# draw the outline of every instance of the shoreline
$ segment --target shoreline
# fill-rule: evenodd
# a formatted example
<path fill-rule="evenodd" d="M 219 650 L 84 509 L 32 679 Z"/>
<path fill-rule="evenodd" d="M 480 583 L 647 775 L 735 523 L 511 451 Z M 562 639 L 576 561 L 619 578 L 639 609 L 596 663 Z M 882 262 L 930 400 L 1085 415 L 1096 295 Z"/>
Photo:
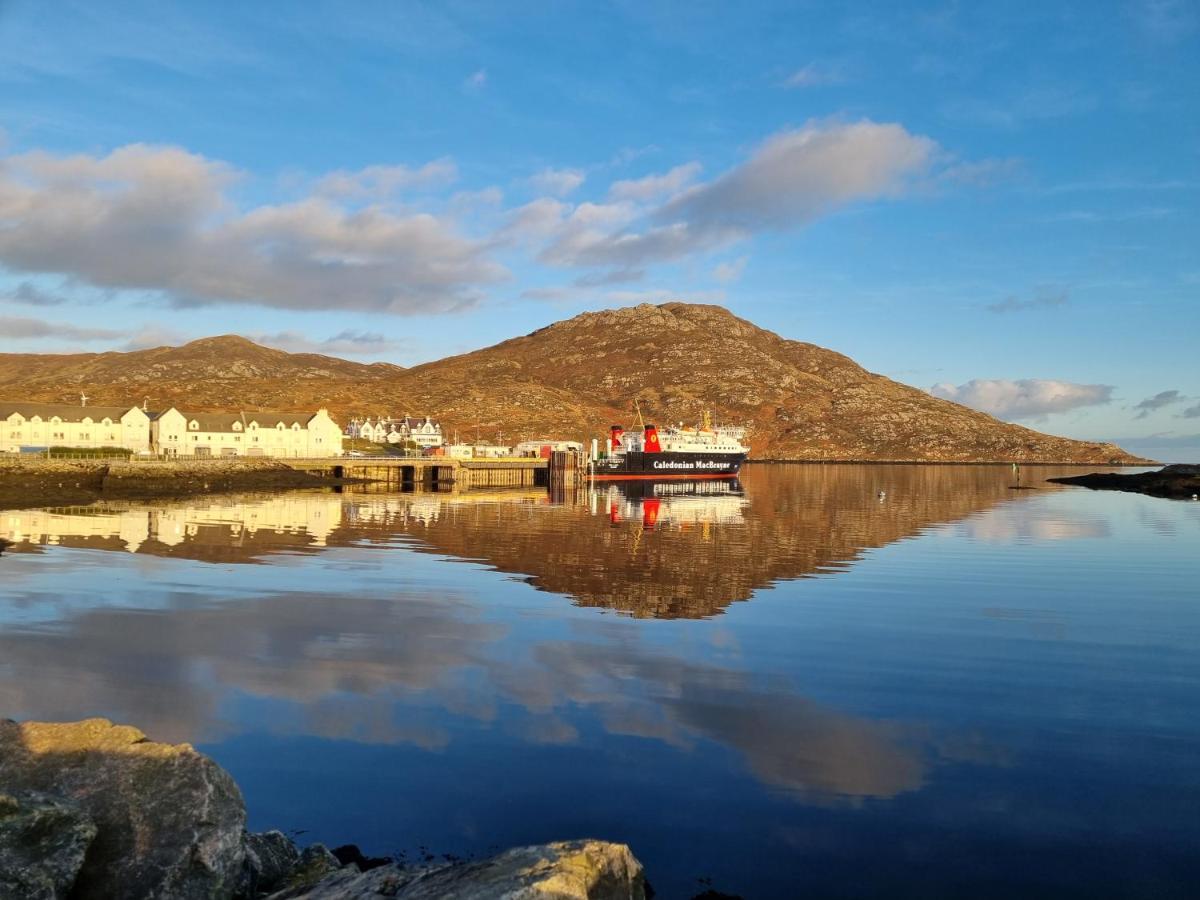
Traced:
<path fill-rule="evenodd" d="M 168 499 L 242 491 L 276 491 L 369 483 L 368 479 L 326 477 L 295 469 L 275 460 L 256 460 L 142 461 L 22 459 L 0 461 L 0 509 L 14 509 L 50 505 L 83 505 L 106 499 Z"/>
<path fill-rule="evenodd" d="M 310 488 L 332 488 L 373 483 L 370 478 L 336 477 L 295 469 L 282 460 L 241 458 L 226 459 L 177 460 L 148 460 L 0 459 L 0 510 L 47 506 L 86 505 L 109 499 L 155 500 L 243 492 L 275 492 Z M 1012 467 L 1013 461 L 871 460 L 838 459 L 820 460 L 751 458 L 746 460 L 743 467 L 796 466 L 941 466 Z M 1148 467 L 1156 463 L 1136 462 L 1106 464 L 1073 462 L 1039 461 L 1017 463 L 1024 468 L 1053 467 L 1121 469 Z"/>
<path fill-rule="evenodd" d="M 1023 460 L 910 460 L 848 459 L 815 459 L 747 458 L 742 465 L 918 465 L 941 466 L 985 466 L 1010 467 L 1015 464 L 1024 467 L 1090 467 L 1113 468 L 1134 468 L 1161 465 L 1158 461 L 1146 460 L 1127 462 L 1091 462 L 1040 460 L 1033 461 Z"/>

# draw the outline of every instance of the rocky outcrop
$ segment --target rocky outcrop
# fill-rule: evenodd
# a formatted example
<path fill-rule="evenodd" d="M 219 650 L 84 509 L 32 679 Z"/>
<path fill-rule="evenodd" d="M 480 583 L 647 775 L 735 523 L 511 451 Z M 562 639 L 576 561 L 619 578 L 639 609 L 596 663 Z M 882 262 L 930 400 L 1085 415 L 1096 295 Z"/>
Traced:
<path fill-rule="evenodd" d="M 401 900 L 566 900 L 644 900 L 646 895 L 643 869 L 627 846 L 592 840 L 581 840 L 516 848 L 486 860 L 429 867 L 407 868 L 386 865 L 363 872 L 349 866 L 311 885 L 273 894 L 269 900 L 368 900 L 385 897 Z"/>
<path fill-rule="evenodd" d="M 32 791 L 18 796 L 0 794 L 0 897 L 30 900 L 50 900 L 65 896 L 71 889 L 84 862 L 85 855 L 97 832 L 96 824 L 74 804 Z"/>
<path fill-rule="evenodd" d="M 253 898 L 406 898 L 410 900 L 480 900 L 502 897 L 518 900 L 645 900 L 642 867 L 625 845 L 589 840 L 517 848 L 487 860 L 426 867 L 403 867 L 363 856 L 354 846 L 339 847 L 340 858 L 318 843 L 301 850 L 280 831 L 246 835 L 244 802 L 230 775 L 187 744 L 172 745 L 153 742 L 135 728 L 92 719 L 73 723 L 0 722 L 0 900 L 150 900 L 249 900 Z"/>
<path fill-rule="evenodd" d="M 1049 478 L 1049 482 L 1087 487 L 1098 490 L 1111 490 L 1141 493 L 1158 497 L 1178 499 L 1194 499 L 1200 496 L 1200 465 L 1177 464 L 1166 466 L 1157 471 L 1131 474 L 1109 473 L 1092 473 L 1076 476 Z"/>
<path fill-rule="evenodd" d="M 83 826 L 71 814 L 91 823 L 95 830 L 74 880 L 73 898 L 206 898 L 233 895 L 243 875 L 245 810 L 240 792 L 227 772 L 186 744 L 172 745 L 153 742 L 135 728 L 115 725 L 101 718 L 71 724 L 0 721 L 0 787 L 16 796 L 35 792 L 62 805 L 54 809 L 42 809 L 43 817 L 53 815 L 80 840 Z M 51 830 L 46 852 L 57 848 L 57 830 Z"/>

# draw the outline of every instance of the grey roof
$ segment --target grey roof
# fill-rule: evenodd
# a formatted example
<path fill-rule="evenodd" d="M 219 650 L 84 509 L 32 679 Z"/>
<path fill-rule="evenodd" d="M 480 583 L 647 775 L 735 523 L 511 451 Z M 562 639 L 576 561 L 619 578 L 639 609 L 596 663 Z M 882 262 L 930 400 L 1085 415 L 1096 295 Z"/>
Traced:
<path fill-rule="evenodd" d="M 424 425 L 426 420 L 426 417 L 412 417 L 406 416 L 401 421 L 403 427 L 412 430 Z M 440 424 L 429 417 L 430 425 L 435 428 L 440 428 Z"/>
<path fill-rule="evenodd" d="M 247 429 L 251 422 L 257 422 L 259 428 L 275 428 L 281 421 L 287 429 L 296 424 L 305 427 L 310 420 L 315 417 L 316 413 L 290 413 L 267 411 L 247 411 L 236 413 L 213 413 L 191 412 L 181 409 L 176 409 L 188 422 L 197 421 L 199 431 L 213 432 L 232 431 L 235 423 L 241 423 L 243 430 Z M 156 420 L 167 411 L 166 410 L 151 414 Z"/>
<path fill-rule="evenodd" d="M 115 422 L 136 406 L 82 406 L 78 404 L 57 404 L 8 401 L 0 401 L 0 420 L 5 420 L 14 413 L 20 414 L 24 419 L 29 420 L 37 416 L 47 421 L 55 415 L 65 422 L 80 422 L 86 417 L 98 422 L 108 417 Z"/>

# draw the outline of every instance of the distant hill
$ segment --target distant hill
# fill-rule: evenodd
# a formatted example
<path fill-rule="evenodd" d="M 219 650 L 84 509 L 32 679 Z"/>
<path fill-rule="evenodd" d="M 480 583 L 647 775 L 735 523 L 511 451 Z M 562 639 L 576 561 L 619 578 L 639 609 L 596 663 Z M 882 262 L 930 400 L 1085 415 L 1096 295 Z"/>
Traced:
<path fill-rule="evenodd" d="M 326 405 L 336 418 L 379 413 L 433 415 L 465 439 L 495 439 L 500 429 L 508 441 L 529 437 L 598 437 L 611 421 L 633 423 L 633 400 L 637 397 L 648 420 L 693 422 L 708 408 L 717 422 L 749 425 L 754 455 L 760 458 L 826 460 L 1133 462 L 1138 460 L 1114 445 L 1059 438 L 1014 425 L 869 372 L 841 354 L 807 343 L 785 339 L 715 306 L 671 303 L 583 314 L 495 346 L 408 369 L 385 364 L 366 365 L 314 354 L 288 354 L 233 336 L 209 338 L 184 345 L 124 353 L 60 355 L 0 354 L 0 398 L 74 402 L 82 389 L 96 403 L 149 402 L 152 409 L 174 404 L 206 410 L 266 408 L 304 410 Z"/>

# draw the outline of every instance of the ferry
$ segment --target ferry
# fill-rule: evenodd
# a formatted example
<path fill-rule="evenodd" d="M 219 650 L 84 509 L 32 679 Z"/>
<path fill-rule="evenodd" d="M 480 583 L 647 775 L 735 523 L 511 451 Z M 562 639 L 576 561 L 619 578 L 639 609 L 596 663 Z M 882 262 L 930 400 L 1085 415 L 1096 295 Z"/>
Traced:
<path fill-rule="evenodd" d="M 592 477 L 598 480 L 689 479 L 736 478 L 750 450 L 744 444 L 745 428 L 731 426 L 713 426 L 707 411 L 697 427 L 667 426 L 660 431 L 654 424 L 643 424 L 641 431 L 625 431 L 622 425 L 611 425 L 607 453 L 592 459 Z"/>

